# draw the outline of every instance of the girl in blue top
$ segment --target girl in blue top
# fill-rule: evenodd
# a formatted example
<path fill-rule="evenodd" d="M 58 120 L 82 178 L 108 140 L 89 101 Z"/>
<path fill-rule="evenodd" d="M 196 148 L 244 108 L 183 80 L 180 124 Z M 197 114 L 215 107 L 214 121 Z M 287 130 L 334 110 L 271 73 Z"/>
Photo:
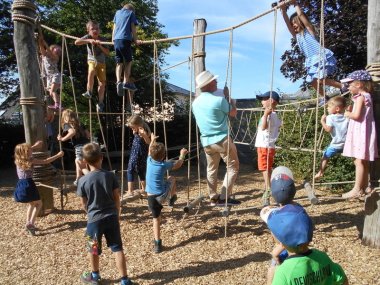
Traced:
<path fill-rule="evenodd" d="M 336 71 L 336 60 L 332 51 L 325 48 L 320 51 L 321 47 L 316 35 L 316 30 L 310 22 L 308 18 L 303 12 L 297 2 L 293 1 L 296 11 L 296 12 L 289 17 L 286 12 L 286 5 L 281 6 L 284 20 L 290 32 L 294 38 L 296 38 L 297 43 L 301 51 L 305 57 L 305 65 L 307 73 L 306 81 L 311 84 L 314 89 L 317 90 L 318 84 L 318 79 L 320 79 L 320 85 L 319 92 L 323 97 L 323 80 L 326 85 L 341 89 L 341 93 L 347 92 L 347 88 L 342 83 L 326 77 L 333 75 Z"/>

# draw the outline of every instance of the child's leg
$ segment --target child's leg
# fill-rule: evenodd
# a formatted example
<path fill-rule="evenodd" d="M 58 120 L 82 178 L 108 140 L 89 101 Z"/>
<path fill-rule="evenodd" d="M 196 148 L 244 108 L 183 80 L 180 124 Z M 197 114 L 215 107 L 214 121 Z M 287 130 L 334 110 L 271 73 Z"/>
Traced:
<path fill-rule="evenodd" d="M 83 160 L 75 158 L 77 159 L 75 159 L 76 171 L 76 180 L 77 180 L 81 177 L 83 173 L 82 174 L 82 170 L 85 166 L 83 162 Z"/>
<path fill-rule="evenodd" d="M 33 225 L 35 224 L 35 222 L 37 215 L 41 209 L 42 207 L 42 202 L 41 200 L 37 200 L 30 203 L 31 212 L 30 214 L 29 223 Z"/>
<path fill-rule="evenodd" d="M 328 159 L 324 157 L 323 157 L 321 161 L 320 168 L 318 172 L 315 176 L 315 179 L 318 179 L 322 177 L 326 168 L 328 163 Z"/>
<path fill-rule="evenodd" d="M 161 239 L 160 236 L 160 228 L 161 220 L 161 216 L 156 217 L 158 218 L 153 218 L 153 231 L 154 239 L 157 241 Z"/>
<path fill-rule="evenodd" d="M 175 195 L 176 193 L 176 180 L 174 176 L 169 176 L 167 180 L 170 184 L 169 183 L 170 187 L 170 191 L 169 196 L 171 197 Z"/>
<path fill-rule="evenodd" d="M 106 65 L 104 64 L 98 63 L 97 67 L 96 68 L 96 73 L 98 80 L 98 101 L 99 103 L 103 103 L 104 99 L 105 88 L 106 84 Z"/>
<path fill-rule="evenodd" d="M 122 251 L 114 252 L 115 256 L 116 266 L 118 269 L 119 273 L 121 277 L 125 277 L 127 276 L 127 272 L 126 259 L 123 250 Z"/>
<path fill-rule="evenodd" d="M 367 183 L 365 182 L 366 180 L 368 185 L 368 173 L 366 170 L 366 165 L 368 162 L 364 160 L 359 159 L 355 159 L 355 171 L 356 169 L 355 176 L 355 183 L 354 188 L 358 190 L 358 191 L 362 191 L 364 189 L 361 187 Z"/>
<path fill-rule="evenodd" d="M 140 184 L 141 192 L 144 193 L 145 193 L 146 185 L 146 184 L 145 180 L 140 180 Z"/>
<path fill-rule="evenodd" d="M 122 73 L 124 69 L 124 64 L 122 63 L 117 63 L 116 66 L 116 74 L 117 82 L 121 82 L 122 74 Z"/>
<path fill-rule="evenodd" d="M 363 160 L 362 159 L 363 169 L 363 180 L 362 182 L 361 189 L 365 190 L 368 186 L 369 180 L 368 182 L 369 170 L 369 161 Z"/>
<path fill-rule="evenodd" d="M 52 82 L 54 83 L 51 84 L 50 93 L 50 94 L 52 98 L 55 103 L 55 104 L 59 104 L 59 97 L 57 91 L 60 87 L 60 84 Z"/>
<path fill-rule="evenodd" d="M 103 81 L 98 81 L 98 101 L 99 103 L 103 103 L 104 101 L 105 87 L 106 83 Z"/>
<path fill-rule="evenodd" d="M 94 79 L 96 71 L 93 66 L 96 63 L 89 63 L 89 67 L 87 81 L 87 91 L 88 91 L 92 94 L 93 91 Z"/>
<path fill-rule="evenodd" d="M 131 73 L 132 61 L 128 62 L 125 63 L 124 72 L 124 83 L 128 83 L 129 82 L 129 78 Z"/>
<path fill-rule="evenodd" d="M 32 223 L 29 221 L 31 221 L 32 213 L 35 207 L 34 206 L 33 202 L 30 202 L 27 207 L 26 220 L 26 224 Z"/>
<path fill-rule="evenodd" d="M 89 256 L 90 264 L 92 272 L 99 272 L 99 255 L 94 255 L 96 254 L 89 253 L 88 256 Z"/>

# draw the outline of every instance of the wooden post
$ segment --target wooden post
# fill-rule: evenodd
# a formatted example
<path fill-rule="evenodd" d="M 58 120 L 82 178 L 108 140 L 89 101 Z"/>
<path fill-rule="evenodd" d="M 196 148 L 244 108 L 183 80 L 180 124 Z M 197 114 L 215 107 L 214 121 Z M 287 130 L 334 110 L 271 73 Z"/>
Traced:
<path fill-rule="evenodd" d="M 380 23 L 378 19 L 380 18 L 380 4 L 378 0 L 368 0 L 368 18 L 367 41 L 367 52 L 368 70 L 371 74 L 373 81 L 375 82 L 374 91 L 372 95 L 374 106 L 374 112 L 376 127 L 378 148 L 380 151 L 380 32 L 379 34 L 380 27 Z M 380 197 L 376 192 L 366 199 L 365 204 L 365 216 L 362 243 L 376 248 L 380 248 Z M 370 171 L 371 187 L 379 187 L 379 182 L 372 182 L 374 181 L 378 181 L 380 177 L 380 160 L 378 159 L 370 164 Z"/>
<path fill-rule="evenodd" d="M 206 55 L 205 50 L 205 36 L 202 36 L 198 37 L 194 37 L 194 75 L 195 77 L 200 73 L 205 70 L 205 59 Z M 195 19 L 193 24 L 194 30 L 194 35 L 205 33 L 207 27 L 207 23 L 205 19 Z"/>
<path fill-rule="evenodd" d="M 44 118 L 44 113 L 42 103 L 42 95 L 40 81 L 40 75 L 37 57 L 37 45 L 34 36 L 35 25 L 33 20 L 36 19 L 36 6 L 33 1 L 23 0 L 14 0 L 12 7 L 12 18 L 14 22 L 14 44 L 20 83 L 20 103 L 22 106 L 24 129 L 26 142 L 33 144 L 37 141 L 42 141 L 44 153 L 38 153 L 43 157 L 50 155 L 46 151 L 47 148 L 46 133 Z M 39 167 L 45 175 L 35 175 L 39 171 L 35 171 L 33 179 L 37 182 L 51 182 L 54 170 L 51 165 L 45 165 Z M 43 199 L 44 208 L 48 207 L 52 208 L 54 203 L 52 190 L 48 190 L 49 195 L 40 195 Z M 38 189 L 40 192 L 44 191 L 43 187 Z"/>

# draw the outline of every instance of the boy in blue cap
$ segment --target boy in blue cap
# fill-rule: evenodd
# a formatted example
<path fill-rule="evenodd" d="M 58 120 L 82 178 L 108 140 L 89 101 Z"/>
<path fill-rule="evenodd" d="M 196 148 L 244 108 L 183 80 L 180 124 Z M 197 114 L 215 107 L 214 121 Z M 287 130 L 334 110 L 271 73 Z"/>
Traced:
<path fill-rule="evenodd" d="M 309 216 L 301 205 L 293 202 L 296 191 L 291 171 L 285 167 L 282 166 L 275 169 L 272 176 L 272 195 L 276 201 L 280 204 L 280 207 L 274 208 L 267 207 L 262 210 L 260 214 L 262 218 L 267 224 L 274 237 L 278 242 L 272 253 L 273 257 L 276 261 L 273 263 L 268 272 L 268 284 L 276 285 L 291 284 L 339 284 L 347 285 L 348 281 L 346 275 L 340 265 L 333 262 L 326 253 L 315 249 L 310 249 L 309 246 L 313 236 L 313 224 Z M 276 263 L 280 265 L 275 267 Z"/>
<path fill-rule="evenodd" d="M 255 146 L 257 149 L 258 170 L 262 172 L 265 184 L 265 191 L 262 198 L 263 202 L 263 206 L 268 206 L 270 203 L 269 199 L 270 195 L 270 189 L 269 178 L 271 175 L 275 152 L 275 143 L 278 137 L 280 128 L 282 124 L 275 111 L 276 106 L 279 103 L 280 97 L 278 93 L 273 91 L 269 91 L 260 95 L 256 95 L 256 98 L 261 101 L 261 103 L 264 109 L 264 113 L 260 120 L 257 128 L 257 132 Z"/>

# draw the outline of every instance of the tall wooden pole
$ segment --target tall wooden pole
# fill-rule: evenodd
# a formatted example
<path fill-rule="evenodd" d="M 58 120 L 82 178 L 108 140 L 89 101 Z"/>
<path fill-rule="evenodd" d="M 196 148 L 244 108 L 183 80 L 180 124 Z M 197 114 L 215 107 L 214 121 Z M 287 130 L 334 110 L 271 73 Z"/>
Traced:
<path fill-rule="evenodd" d="M 375 84 L 372 95 L 374 106 L 374 112 L 377 136 L 377 143 L 379 151 L 380 149 L 380 20 L 380 2 L 377 0 L 368 0 L 368 19 L 367 42 L 367 52 L 368 70 L 370 73 Z M 376 192 L 365 200 L 365 217 L 363 231 L 363 243 L 373 247 L 380 248 L 380 195 Z M 379 182 L 372 182 L 374 181 L 378 181 L 380 177 L 380 161 L 378 158 L 376 161 L 370 164 L 370 171 L 371 187 L 379 187 Z"/>
<path fill-rule="evenodd" d="M 14 44 L 18 68 L 18 72 L 20 83 L 20 103 L 22 106 L 24 129 L 26 142 L 32 144 L 41 139 L 44 143 L 44 149 L 46 149 L 46 132 L 44 126 L 44 114 L 41 103 L 41 97 L 40 76 L 37 58 L 37 49 L 36 41 L 34 37 L 34 25 L 29 19 L 36 19 L 36 7 L 32 1 L 20 1 L 14 0 L 13 5 L 14 33 Z"/>
<path fill-rule="evenodd" d="M 49 152 L 46 151 L 47 147 L 45 122 L 44 121 L 44 112 L 42 102 L 42 95 L 40 81 L 40 75 L 37 57 L 37 45 L 34 36 L 36 13 L 37 8 L 33 1 L 23 0 L 14 0 L 12 7 L 12 18 L 14 22 L 14 43 L 20 83 L 20 103 L 22 106 L 24 129 L 26 142 L 33 144 L 39 140 L 43 142 L 43 152 L 33 152 L 35 158 L 43 159 L 49 156 Z M 54 168 L 50 164 L 34 167 L 33 179 L 37 182 L 49 184 L 53 179 L 55 172 Z M 47 213 L 54 208 L 53 191 L 50 187 L 38 186 L 38 188 L 43 205 L 40 215 Z M 63 200 L 62 194 L 63 189 L 61 189 L 61 205 Z"/>
<path fill-rule="evenodd" d="M 194 73 L 195 77 L 200 73 L 205 70 L 205 59 L 206 55 L 205 50 L 205 36 L 201 36 L 199 37 L 195 37 L 194 40 Z M 193 24 L 194 30 L 194 35 L 205 33 L 207 27 L 207 23 L 205 19 L 195 19 Z"/>

